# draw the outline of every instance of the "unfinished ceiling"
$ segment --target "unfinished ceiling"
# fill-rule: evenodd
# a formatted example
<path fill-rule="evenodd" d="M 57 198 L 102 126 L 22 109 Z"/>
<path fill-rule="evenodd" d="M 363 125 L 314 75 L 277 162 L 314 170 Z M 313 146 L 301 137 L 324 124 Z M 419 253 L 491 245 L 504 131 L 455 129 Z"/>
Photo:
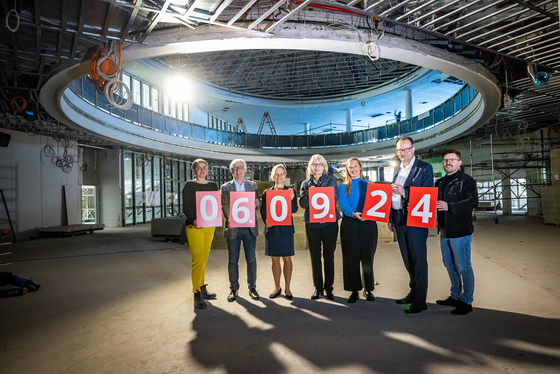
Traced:
<path fill-rule="evenodd" d="M 49 116 L 38 104 L 38 93 L 47 78 L 60 67 L 81 62 L 89 50 L 108 40 L 123 40 L 125 49 L 128 45 L 145 43 L 148 35 L 168 29 L 187 28 L 203 28 L 210 24 L 228 29 L 235 28 L 270 35 L 283 28 L 296 28 L 300 24 L 368 31 L 372 36 L 391 35 L 422 42 L 459 54 L 485 66 L 499 79 L 503 88 L 514 99 L 512 104 L 498 112 L 494 120 L 487 124 L 482 131 L 515 128 L 522 122 L 531 130 L 559 123 L 557 109 L 560 103 L 560 80 L 553 75 L 548 84 L 536 88 L 527 75 L 527 64 L 536 64 L 534 71 L 556 72 L 560 64 L 560 39 L 557 0 L 541 1 L 504 0 L 486 1 L 477 0 L 421 1 L 400 0 L 340 1 L 313 0 L 295 1 L 255 0 L 243 1 L 181 0 L 161 1 L 139 0 L 32 0 L 12 1 L 2 0 L 2 19 L 7 18 L 9 27 L 0 27 L 0 106 L 5 116 L 13 113 L 9 103 L 14 96 L 25 96 L 30 110 L 27 120 L 17 125 L 28 131 L 51 134 L 57 131 L 73 132 L 64 125 L 48 122 Z M 252 88 L 255 95 L 299 95 L 301 91 L 311 95 L 320 95 L 310 73 L 317 60 L 332 61 L 342 57 L 308 52 L 289 57 L 289 52 L 268 52 L 264 50 L 253 56 L 250 51 L 238 52 L 244 59 L 248 58 L 261 75 L 275 75 L 275 65 L 261 63 L 268 60 L 296 58 L 311 83 L 296 79 L 298 70 L 278 80 L 278 84 Z M 364 79 L 352 66 L 362 69 L 376 69 L 365 59 L 358 58 L 351 63 L 341 64 L 341 78 L 327 83 L 331 92 L 364 89 Z M 241 91 L 247 89 L 243 82 L 217 74 L 203 77 L 210 83 Z M 380 61 L 376 63 L 390 65 L 395 75 L 405 72 L 408 67 L 397 62 Z M 212 58 L 212 54 L 183 61 L 202 71 L 204 64 L 198 58 Z M 87 134 L 76 134 L 82 137 L 87 143 Z M 323 68 L 330 64 L 321 62 Z"/>

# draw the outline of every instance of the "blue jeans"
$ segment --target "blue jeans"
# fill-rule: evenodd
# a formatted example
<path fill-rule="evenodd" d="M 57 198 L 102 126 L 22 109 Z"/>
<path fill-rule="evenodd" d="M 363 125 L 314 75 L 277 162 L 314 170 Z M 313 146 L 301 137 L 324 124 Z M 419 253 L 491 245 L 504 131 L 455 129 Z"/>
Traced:
<path fill-rule="evenodd" d="M 451 297 L 456 300 L 460 300 L 467 304 L 472 304 L 475 284 L 474 275 L 471 263 L 471 251 L 472 235 L 468 235 L 460 238 L 440 238 L 443 263 L 447 269 L 451 283 Z"/>
<path fill-rule="evenodd" d="M 239 228 L 235 239 L 227 239 L 228 249 L 228 270 L 230 285 L 230 289 L 235 290 L 239 290 L 239 269 L 238 265 L 240 253 L 241 242 L 242 240 L 247 264 L 247 280 L 249 289 L 256 288 L 256 276 L 257 272 L 256 255 L 256 237 L 252 235 L 248 228 Z"/>

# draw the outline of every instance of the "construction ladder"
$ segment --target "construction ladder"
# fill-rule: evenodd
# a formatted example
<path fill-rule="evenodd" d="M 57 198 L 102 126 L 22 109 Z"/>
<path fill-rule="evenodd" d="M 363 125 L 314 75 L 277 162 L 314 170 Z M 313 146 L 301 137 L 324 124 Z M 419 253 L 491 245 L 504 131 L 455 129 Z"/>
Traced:
<path fill-rule="evenodd" d="M 268 112 L 265 112 L 263 116 L 258 130 L 257 135 L 261 135 L 265 122 L 268 124 L 271 131 L 272 135 L 277 136 L 277 135 L 276 131 L 269 114 Z"/>

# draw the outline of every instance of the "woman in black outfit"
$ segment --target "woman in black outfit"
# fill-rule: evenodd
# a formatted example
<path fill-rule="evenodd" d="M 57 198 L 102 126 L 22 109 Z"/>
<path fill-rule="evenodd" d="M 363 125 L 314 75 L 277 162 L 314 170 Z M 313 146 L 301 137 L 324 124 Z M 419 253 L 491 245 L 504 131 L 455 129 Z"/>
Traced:
<path fill-rule="evenodd" d="M 187 239 L 192 258 L 192 264 L 191 277 L 193 286 L 194 300 L 194 306 L 198 309 L 205 309 L 207 305 L 204 299 L 215 299 L 217 294 L 208 292 L 205 282 L 205 268 L 213 239 L 215 227 L 198 227 L 196 213 L 196 191 L 218 191 L 217 183 L 207 181 L 208 166 L 206 161 L 202 159 L 197 159 L 192 162 L 191 168 L 195 176 L 194 180 L 188 181 L 185 185 L 182 192 L 183 200 L 183 211 L 187 217 L 186 224 L 186 231 Z"/>
<path fill-rule="evenodd" d="M 335 199 L 334 204 L 338 202 L 338 188 L 336 179 L 332 176 L 328 175 L 328 165 L 325 159 L 322 155 L 317 154 L 312 156 L 309 162 L 307 171 L 310 178 L 302 182 L 300 189 L 300 206 L 305 209 L 304 215 L 306 232 L 311 260 L 314 286 L 315 290 L 310 299 L 319 299 L 326 291 L 326 298 L 329 300 L 334 300 L 333 288 L 334 280 L 334 255 L 338 234 L 338 221 L 341 217 L 337 208 L 336 210 L 336 221 L 323 223 L 311 223 L 309 213 L 309 189 L 316 187 L 333 187 Z M 323 276 L 323 267 L 324 269 L 324 279 Z M 321 259 L 322 252 L 323 262 Z"/>

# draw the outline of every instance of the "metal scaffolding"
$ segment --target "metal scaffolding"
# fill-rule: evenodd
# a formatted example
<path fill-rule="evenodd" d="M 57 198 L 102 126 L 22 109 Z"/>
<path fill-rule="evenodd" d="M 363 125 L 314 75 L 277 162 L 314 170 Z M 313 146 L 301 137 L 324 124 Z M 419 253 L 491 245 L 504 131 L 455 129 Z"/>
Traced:
<path fill-rule="evenodd" d="M 540 192 L 541 188 L 550 185 L 546 170 L 550 170 L 550 157 L 549 152 L 551 139 L 546 139 L 542 136 L 531 137 L 525 134 L 519 135 L 515 138 L 509 137 L 497 141 L 491 133 L 488 140 L 474 144 L 470 140 L 470 160 L 471 174 L 477 181 L 479 195 L 480 207 L 486 201 L 492 202 L 490 207 L 494 213 L 494 222 L 498 224 L 498 210 L 502 209 L 511 213 L 514 203 L 517 211 L 529 211 L 529 200 L 534 198 L 537 202 L 536 215 L 542 215 L 541 196 Z"/>

